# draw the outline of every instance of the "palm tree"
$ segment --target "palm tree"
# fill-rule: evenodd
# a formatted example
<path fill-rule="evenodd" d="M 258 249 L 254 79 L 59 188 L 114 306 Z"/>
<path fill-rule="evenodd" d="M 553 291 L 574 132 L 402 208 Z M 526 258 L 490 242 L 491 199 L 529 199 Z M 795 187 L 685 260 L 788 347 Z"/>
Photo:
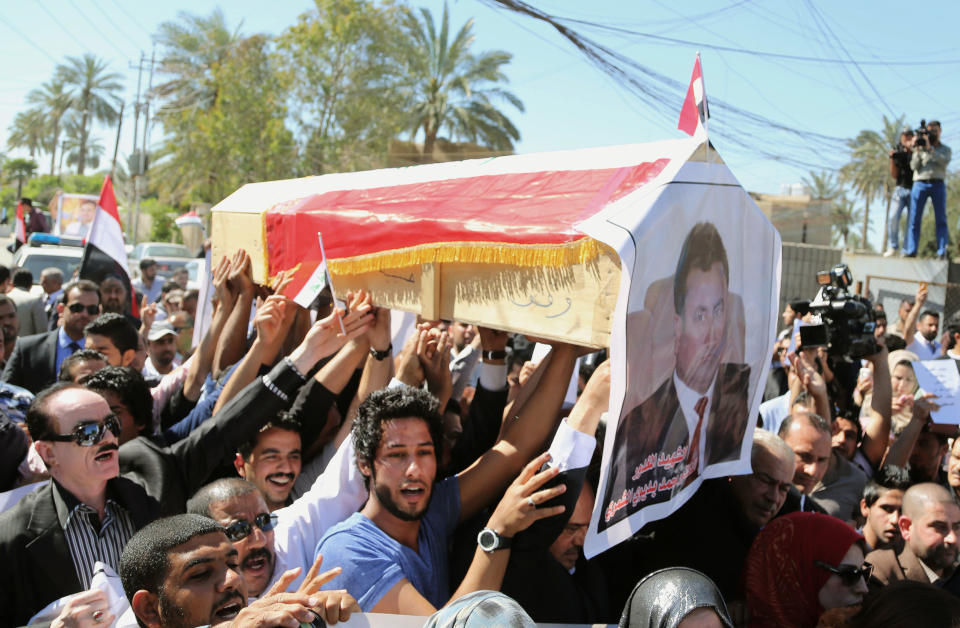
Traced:
<path fill-rule="evenodd" d="M 231 32 L 221 9 L 217 8 L 207 17 L 181 12 L 176 21 L 169 21 L 161 24 L 157 41 L 164 50 L 159 69 L 160 74 L 170 75 L 171 79 L 158 85 L 151 92 L 165 101 L 157 115 L 162 116 L 166 113 L 195 108 L 206 110 L 215 105 L 218 94 L 217 82 L 212 71 L 224 62 L 231 50 L 241 39 L 238 28 Z"/>
<path fill-rule="evenodd" d="M 879 197 L 886 200 L 887 215 L 895 183 L 889 173 L 889 151 L 897 142 L 905 116 L 893 120 L 883 116 L 883 129 L 879 132 L 871 130 L 863 130 L 853 139 L 846 141 L 851 153 L 851 161 L 841 169 L 841 176 L 864 201 L 862 244 L 866 245 L 869 222 L 870 202 Z M 886 242 L 889 223 L 885 220 L 884 242 Z"/>
<path fill-rule="evenodd" d="M 857 241 L 856 235 L 850 233 L 851 227 L 861 219 L 861 211 L 855 208 L 854 203 L 845 196 L 843 196 L 833 202 L 830 213 L 831 222 L 836 231 L 834 237 L 834 245 L 841 240 L 844 249 L 848 249 L 848 240 L 853 240 L 856 247 L 859 244 L 861 248 L 865 248 L 865 241 Z"/>
<path fill-rule="evenodd" d="M 122 85 L 119 81 L 122 77 L 116 73 L 107 73 L 107 63 L 96 58 L 93 54 L 87 53 L 82 58 L 68 57 L 66 63 L 57 66 L 56 78 L 64 83 L 69 90 L 74 105 L 80 118 L 79 125 L 79 138 L 77 173 L 82 176 L 86 167 L 87 145 L 89 141 L 91 126 L 94 121 L 112 125 L 117 119 L 118 92 L 122 91 Z"/>
<path fill-rule="evenodd" d="M 47 139 L 45 143 L 50 153 L 50 174 L 53 175 L 56 163 L 56 152 L 60 139 L 63 119 L 67 112 L 73 104 L 71 96 L 66 90 L 63 81 L 54 79 L 29 92 L 26 99 L 37 108 L 45 114 L 47 130 Z"/>
<path fill-rule="evenodd" d="M 24 148 L 28 150 L 31 159 L 35 158 L 38 153 L 42 151 L 45 146 L 44 140 L 46 133 L 46 120 L 43 112 L 38 109 L 29 109 L 29 110 L 17 113 L 10 127 L 10 134 L 7 141 L 8 146 L 12 148 Z"/>
<path fill-rule="evenodd" d="M 475 39 L 472 33 L 473 20 L 468 20 L 451 40 L 448 9 L 445 2 L 439 33 L 430 10 L 423 8 L 419 14 L 408 12 L 403 25 L 409 38 L 400 53 L 406 91 L 411 102 L 409 127 L 414 138 L 422 129 L 424 136 L 423 156 L 430 161 L 439 131 L 444 128 L 455 138 L 483 144 L 497 150 L 512 150 L 514 141 L 520 138 L 519 132 L 506 115 L 494 105 L 495 101 L 505 101 L 522 112 L 524 104 L 513 94 L 497 85 L 508 81 L 501 68 L 513 59 L 510 53 L 503 51 L 488 51 L 473 55 L 469 50 Z"/>
<path fill-rule="evenodd" d="M 36 161 L 20 158 L 8 159 L 4 164 L 3 168 L 8 180 L 16 180 L 18 185 L 17 190 L 17 199 L 21 199 L 23 183 L 25 179 L 29 179 L 36 171 L 38 167 Z"/>
<path fill-rule="evenodd" d="M 79 165 L 81 161 L 85 164 L 95 168 L 99 167 L 100 159 L 105 152 L 105 148 L 96 137 L 89 137 L 84 141 L 79 124 L 74 120 L 69 120 L 65 127 L 65 138 L 62 149 L 68 166 L 77 166 L 79 171 Z"/>
<path fill-rule="evenodd" d="M 816 202 L 826 209 L 826 213 L 830 216 L 831 224 L 837 227 L 835 212 L 837 201 L 843 195 L 843 191 L 834 174 L 825 170 L 818 173 L 811 171 L 808 177 L 801 179 L 812 201 Z M 806 242 L 807 216 L 805 211 L 804 215 L 803 234 L 802 242 Z M 846 246 L 846 234 L 843 240 Z M 849 224 L 844 228 L 849 231 Z"/>

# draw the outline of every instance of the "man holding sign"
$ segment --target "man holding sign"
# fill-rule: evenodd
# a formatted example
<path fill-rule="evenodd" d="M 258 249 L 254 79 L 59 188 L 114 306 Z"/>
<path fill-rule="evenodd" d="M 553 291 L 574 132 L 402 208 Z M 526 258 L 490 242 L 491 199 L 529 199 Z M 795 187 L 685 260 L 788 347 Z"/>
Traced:
<path fill-rule="evenodd" d="M 747 396 L 750 367 L 744 364 L 721 363 L 727 338 L 729 267 L 725 248 L 715 225 L 702 221 L 693 227 L 684 241 L 673 282 L 675 370 L 651 396 L 627 413 L 618 424 L 609 479 L 605 490 L 600 529 L 607 527 L 645 506 L 665 501 L 693 481 L 707 465 L 738 458 L 748 418 Z"/>

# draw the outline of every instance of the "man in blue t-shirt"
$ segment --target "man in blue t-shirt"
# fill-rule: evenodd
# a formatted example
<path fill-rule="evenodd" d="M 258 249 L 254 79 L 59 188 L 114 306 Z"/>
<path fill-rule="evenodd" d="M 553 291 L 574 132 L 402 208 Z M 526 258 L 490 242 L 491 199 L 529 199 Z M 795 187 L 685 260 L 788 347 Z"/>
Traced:
<path fill-rule="evenodd" d="M 564 507 L 536 507 L 563 492 L 563 486 L 540 489 L 576 456 L 589 458 L 594 448 L 594 438 L 561 424 L 551 449 L 561 450 L 558 440 L 566 445 L 546 471 L 536 472 L 551 457 L 547 453 L 530 460 L 537 447 L 549 436 L 577 355 L 574 347 L 561 345 L 541 367 L 545 370 L 538 387 L 516 418 L 505 427 L 503 438 L 462 473 L 437 483 L 436 443 L 441 443 L 441 420 L 436 399 L 424 391 L 402 386 L 374 392 L 360 407 L 352 430 L 358 468 L 368 483 L 370 496 L 362 510 L 329 530 L 317 545 L 325 564 L 344 568 L 333 587 L 346 589 L 366 612 L 428 615 L 451 600 L 475 590 L 499 590 L 508 561 L 510 538 L 539 519 L 561 513 Z M 478 540 L 479 547 L 462 583 L 452 595 L 448 588 L 447 541 L 459 522 L 476 515 L 492 496 L 500 493 L 528 460 L 492 514 Z"/>

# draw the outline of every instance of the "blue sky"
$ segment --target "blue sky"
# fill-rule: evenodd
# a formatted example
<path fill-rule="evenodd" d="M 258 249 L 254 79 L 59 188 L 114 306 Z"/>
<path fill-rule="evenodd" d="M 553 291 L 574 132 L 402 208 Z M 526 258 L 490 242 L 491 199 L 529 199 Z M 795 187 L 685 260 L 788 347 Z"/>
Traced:
<path fill-rule="evenodd" d="M 687 84 L 696 51 L 701 51 L 708 95 L 798 131 L 847 138 L 866 128 L 880 128 L 881 116 L 905 115 L 914 126 L 922 118 L 939 118 L 944 124 L 944 142 L 956 146 L 960 131 L 957 71 L 960 67 L 960 50 L 954 45 L 958 11 L 951 2 L 923 15 L 900 2 L 749 1 L 596 0 L 592 2 L 530 0 L 533 5 L 559 16 L 614 26 L 644 35 L 600 31 L 579 23 L 573 28 L 640 64 Z M 504 49 L 515 56 L 507 70 L 511 90 L 525 103 L 525 111 L 510 115 L 523 135 L 517 152 L 533 152 L 648 141 L 680 136 L 675 127 L 681 101 L 647 104 L 586 61 L 582 54 L 545 25 L 476 0 L 454 0 L 449 3 L 453 25 L 474 17 L 477 49 Z M 55 64 L 67 56 L 91 52 L 109 61 L 112 70 L 125 74 L 127 111 L 132 109 L 136 85 L 135 63 L 141 50 L 149 55 L 152 35 L 160 23 L 175 19 L 181 10 L 205 15 L 219 5 L 243 33 L 278 33 L 313 5 L 309 0 L 233 1 L 26 0 L 0 4 L 0 137 L 4 137 L 15 114 L 25 108 L 25 94 L 50 78 Z M 759 153 L 787 154 L 829 168 L 843 164 L 845 155 L 810 136 L 790 136 L 762 127 L 738 131 L 737 120 L 715 107 L 710 125 L 715 145 L 740 181 L 751 191 L 774 192 L 806 175 L 808 168 L 783 163 Z M 132 149 L 132 117 L 125 118 L 120 154 Z M 438 18 L 444 4 L 439 0 L 410 3 L 430 8 Z M 102 143 L 113 150 L 113 130 L 97 129 Z M 858 62 L 842 63 L 779 58 L 769 54 Z M 715 131 L 742 136 L 747 146 L 739 146 Z M 882 230 L 882 217 L 876 212 L 872 232 Z M 669 37 L 682 42 L 666 42 L 650 36 Z M 749 49 L 759 54 L 731 51 Z"/>

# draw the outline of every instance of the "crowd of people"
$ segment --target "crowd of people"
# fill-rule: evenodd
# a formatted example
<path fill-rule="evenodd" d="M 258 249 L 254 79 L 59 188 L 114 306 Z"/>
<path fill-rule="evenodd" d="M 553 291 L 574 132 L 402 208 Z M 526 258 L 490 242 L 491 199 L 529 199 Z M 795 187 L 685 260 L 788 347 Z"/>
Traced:
<path fill-rule="evenodd" d="M 19 491 L 0 517 L 0 561 L 11 567 L 0 575 L 0 626 L 47 622 L 54 626 L 200 626 L 298 626 L 320 619 L 332 625 L 358 611 L 430 616 L 427 626 L 450 626 L 475 612 L 497 625 L 525 626 L 540 622 L 686 627 L 959 626 L 960 443 L 951 448 L 953 429 L 930 422 L 936 399 L 918 390 L 912 360 L 960 358 L 960 316 L 947 320 L 941 337 L 938 315 L 925 309 L 925 286 L 890 325 L 878 309 L 875 353 L 853 362 L 790 338 L 794 318 L 807 317 L 809 304 L 798 300 L 786 306 L 759 415 L 754 421 L 750 474 L 706 480 L 683 507 L 588 561 L 582 550 L 596 496 L 610 391 L 610 369 L 603 353 L 555 341 L 536 365 L 528 338 L 456 321 L 417 321 L 407 338 L 393 338 L 390 309 L 375 306 L 376 294 L 352 293 L 342 309 L 326 294 L 312 313 L 281 294 L 290 279 L 282 274 L 268 287 L 253 283 L 247 253 L 222 258 L 212 272 L 213 316 L 193 344 L 199 298 L 182 276 L 163 280 L 145 259 L 134 291 L 118 277 L 67 282 L 55 268 L 42 272 L 39 295 L 28 270 L 0 268 L 0 358 L 0 491 Z M 119 578 L 124 596 L 118 600 L 103 579 Z M 564 403 L 572 379 L 579 380 L 576 402 Z M 138 318 L 130 313 L 131 295 L 141 303 Z"/>

